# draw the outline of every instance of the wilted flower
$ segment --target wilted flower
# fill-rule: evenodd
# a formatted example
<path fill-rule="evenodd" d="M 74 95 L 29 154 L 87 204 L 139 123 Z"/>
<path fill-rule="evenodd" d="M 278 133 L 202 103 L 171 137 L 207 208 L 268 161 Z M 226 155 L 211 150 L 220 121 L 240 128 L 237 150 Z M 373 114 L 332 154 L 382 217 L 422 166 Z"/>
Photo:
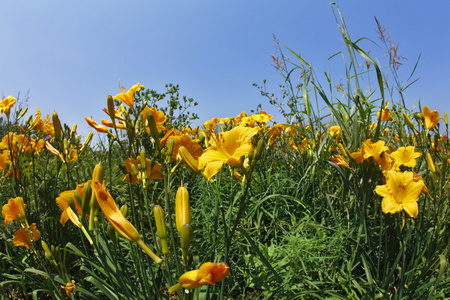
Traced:
<path fill-rule="evenodd" d="M 76 292 L 77 290 L 77 286 L 76 288 L 75 282 L 73 279 L 71 282 L 66 284 L 65 286 L 61 286 L 61 288 L 65 290 L 67 297 L 70 297 L 68 298 L 72 299 L 72 294 Z"/>

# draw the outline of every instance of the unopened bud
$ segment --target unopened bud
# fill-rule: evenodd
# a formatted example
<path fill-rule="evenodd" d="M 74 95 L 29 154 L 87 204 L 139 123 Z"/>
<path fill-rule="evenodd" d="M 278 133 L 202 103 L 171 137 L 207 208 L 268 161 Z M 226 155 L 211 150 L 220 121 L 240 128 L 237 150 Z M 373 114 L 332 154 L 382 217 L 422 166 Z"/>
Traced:
<path fill-rule="evenodd" d="M 121 214 L 126 218 L 128 217 L 128 213 L 129 215 L 127 204 L 126 206 L 125 204 L 121 206 L 120 209 Z"/>
<path fill-rule="evenodd" d="M 176 204 L 175 202 L 176 208 L 175 206 L 176 212 L 175 210 L 176 218 L 176 226 L 179 233 L 181 234 L 181 231 L 184 224 L 190 224 L 191 222 L 190 207 L 189 198 L 189 194 L 186 188 L 182 186 L 178 188 L 176 195 Z"/>
<path fill-rule="evenodd" d="M 437 172 L 436 171 L 436 169 L 432 158 L 430 153 L 428 151 L 426 158 L 429 170 L 433 173 Z"/>
<path fill-rule="evenodd" d="M 118 234 L 114 228 L 109 224 L 108 223 L 107 229 L 107 233 L 109 237 L 115 246 L 117 245 L 118 238 Z"/>
<path fill-rule="evenodd" d="M 180 234 L 180 239 L 182 251 L 182 255 L 184 260 L 186 261 L 188 257 L 190 244 L 192 237 L 193 232 L 192 228 L 190 224 L 184 224 L 181 229 Z"/>
<path fill-rule="evenodd" d="M 19 120 L 25 115 L 25 113 L 28 111 L 28 107 L 25 107 L 21 112 L 18 118 L 16 119 Z"/>
<path fill-rule="evenodd" d="M 405 121 L 410 128 L 415 131 L 417 131 L 417 130 L 414 125 L 412 121 L 406 113 L 405 111 L 403 114 L 403 116 L 405 120 Z"/>
<path fill-rule="evenodd" d="M 167 160 L 169 162 L 171 162 L 172 154 L 173 154 L 174 144 L 174 140 L 172 139 L 170 139 L 168 143 Z"/>
<path fill-rule="evenodd" d="M 68 200 L 69 207 L 75 212 L 76 210 L 75 202 L 73 198 L 71 197 L 69 197 Z"/>
<path fill-rule="evenodd" d="M 138 169 L 134 163 L 132 163 L 131 166 L 132 171 L 135 176 L 137 176 L 139 173 Z"/>
<path fill-rule="evenodd" d="M 54 131 L 54 135 L 56 140 L 61 140 L 62 129 L 60 121 L 57 113 L 55 112 L 54 111 L 52 119 L 53 123 Z"/>
<path fill-rule="evenodd" d="M 147 112 L 147 120 L 150 132 L 155 143 L 155 147 L 159 147 L 159 134 L 156 123 L 153 113 L 149 112 L 148 114 Z"/>
<path fill-rule="evenodd" d="M 159 205 L 155 205 L 154 210 L 154 215 L 157 232 L 159 239 L 160 237 L 162 253 L 164 254 L 168 254 L 169 252 L 167 242 L 167 234 L 165 221 L 164 217 L 164 213 L 162 207 Z"/>
<path fill-rule="evenodd" d="M 82 155 L 86 150 L 89 145 L 90 141 L 91 142 L 93 135 L 92 131 L 91 130 L 88 134 L 88 135 L 85 141 L 84 142 L 79 154 L 80 155 Z"/>

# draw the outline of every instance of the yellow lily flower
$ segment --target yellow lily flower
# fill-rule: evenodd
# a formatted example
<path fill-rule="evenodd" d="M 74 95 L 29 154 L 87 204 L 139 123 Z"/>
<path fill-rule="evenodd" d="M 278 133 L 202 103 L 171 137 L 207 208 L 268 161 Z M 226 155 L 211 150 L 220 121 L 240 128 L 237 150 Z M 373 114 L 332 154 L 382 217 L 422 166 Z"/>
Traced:
<path fill-rule="evenodd" d="M 228 164 L 232 166 L 239 166 L 241 163 L 241 157 L 252 152 L 254 148 L 251 142 L 251 138 L 258 133 L 258 128 L 253 128 L 242 126 L 237 126 L 231 130 L 220 134 L 212 138 L 210 147 L 205 150 L 199 158 L 199 170 L 206 166 L 205 173 L 209 179 L 220 171 L 223 164 Z"/>
<path fill-rule="evenodd" d="M 224 280 L 228 276 L 230 272 L 230 268 L 225 262 L 219 263 L 205 262 L 207 263 L 202 264 L 199 269 L 186 272 L 179 279 L 179 283 L 173 286 L 169 289 L 169 293 L 172 293 L 181 288 L 194 289 L 202 286 L 206 284 L 215 285 L 215 283 Z"/>
<path fill-rule="evenodd" d="M 408 146 L 406 147 L 401 147 L 397 149 L 397 150 L 390 154 L 390 156 L 395 162 L 398 166 L 403 165 L 406 167 L 410 167 L 414 168 L 417 164 L 416 159 L 417 158 L 421 156 L 421 153 L 417 152 L 414 151 L 416 147 L 412 146 Z"/>
<path fill-rule="evenodd" d="M 380 185 L 375 188 L 375 192 L 379 195 L 383 197 L 382 202 L 382 211 L 387 214 L 388 213 L 394 214 L 405 210 L 409 216 L 414 217 L 418 216 L 418 206 L 417 202 L 422 191 L 425 185 L 423 181 L 420 177 L 414 176 L 414 172 L 400 172 L 393 170 L 385 172 L 386 181 L 386 185 Z"/>
<path fill-rule="evenodd" d="M 439 115 L 438 111 L 434 110 L 432 111 L 427 107 L 429 106 L 424 106 L 423 109 L 423 113 L 421 114 L 424 118 L 424 125 L 427 129 L 427 132 L 433 129 L 438 123 L 441 119 L 441 118 Z"/>
<path fill-rule="evenodd" d="M 0 113 L 4 113 L 7 115 L 9 115 L 10 109 L 14 106 L 16 102 L 16 98 L 12 97 L 13 96 L 9 96 L 4 98 L 0 101 Z"/>
<path fill-rule="evenodd" d="M 152 113 L 154 117 L 157 129 L 160 130 L 165 128 L 163 124 L 167 119 L 166 115 L 162 112 L 158 111 L 155 107 L 149 108 L 150 107 L 146 107 L 142 110 L 143 120 L 143 121 L 145 125 L 146 131 L 149 134 L 151 134 L 147 118 L 147 113 Z"/>
<path fill-rule="evenodd" d="M 125 93 L 124 92 L 123 93 L 124 89 L 123 87 L 119 88 L 121 89 L 121 93 L 116 95 L 114 98 L 115 99 L 119 100 L 126 104 L 130 107 L 134 107 L 134 96 L 135 92 L 145 88 L 145 87 L 137 83 L 137 84 L 133 86 Z"/>

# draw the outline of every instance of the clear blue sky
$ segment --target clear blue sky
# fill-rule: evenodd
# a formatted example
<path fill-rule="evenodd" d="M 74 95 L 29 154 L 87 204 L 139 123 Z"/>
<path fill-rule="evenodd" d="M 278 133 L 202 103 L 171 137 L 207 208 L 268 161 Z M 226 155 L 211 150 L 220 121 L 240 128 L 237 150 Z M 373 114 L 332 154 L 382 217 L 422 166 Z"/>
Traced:
<path fill-rule="evenodd" d="M 200 103 L 196 110 L 202 122 L 212 118 L 236 116 L 243 110 L 248 111 L 261 103 L 268 112 L 276 112 L 252 85 L 267 79 L 269 91 L 279 94 L 278 85 L 282 83 L 282 78 L 272 66 L 271 54 L 275 52 L 272 34 L 276 34 L 281 43 L 300 53 L 321 74 L 326 70 L 328 57 L 345 48 L 329 2 L 318 0 L 267 1 L 263 0 L 241 1 L 102 1 L 98 0 L 58 1 L 27 1 L 19 0 L 0 2 L 0 90 L 4 96 L 29 93 L 29 113 L 35 113 L 38 106 L 43 114 L 58 112 L 62 121 L 68 124 L 78 123 L 78 130 L 84 137 L 90 129 L 83 119 L 90 116 L 99 123 L 105 116 L 101 109 L 106 106 L 106 96 L 119 93 L 118 79 L 127 89 L 138 82 L 146 87 L 162 92 L 166 83 L 180 84 L 182 94 L 193 98 Z M 377 41 L 374 15 L 387 28 L 401 55 L 408 58 L 400 70 L 404 80 L 409 75 L 419 55 L 423 55 L 415 75 L 421 79 L 407 92 L 408 106 L 419 101 L 442 114 L 448 109 L 448 82 L 450 78 L 449 39 L 450 19 L 450 1 L 374 1 L 346 0 L 337 2 L 343 14 L 353 39 L 367 37 Z M 366 42 L 367 49 L 381 60 L 383 52 Z M 344 78 L 334 77 L 335 82 Z"/>

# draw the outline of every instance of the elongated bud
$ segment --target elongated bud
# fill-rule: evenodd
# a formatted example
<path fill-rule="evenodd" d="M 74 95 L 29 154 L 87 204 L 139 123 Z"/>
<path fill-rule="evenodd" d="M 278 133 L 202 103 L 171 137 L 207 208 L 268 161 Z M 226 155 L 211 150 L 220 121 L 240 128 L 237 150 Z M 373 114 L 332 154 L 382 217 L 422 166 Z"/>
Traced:
<path fill-rule="evenodd" d="M 444 112 L 444 118 L 447 129 L 448 127 L 448 116 L 447 112 Z"/>
<path fill-rule="evenodd" d="M 156 123 L 153 113 L 149 112 L 151 113 L 147 113 L 147 120 L 150 132 L 155 143 L 155 147 L 159 147 L 159 143 L 160 137 L 159 139 L 159 134 Z"/>
<path fill-rule="evenodd" d="M 118 238 L 118 234 L 114 228 L 109 224 L 108 223 L 107 229 L 107 233 L 109 237 L 115 246 L 117 245 Z"/>
<path fill-rule="evenodd" d="M 44 251 L 45 256 L 47 260 L 51 261 L 53 260 L 53 256 L 51 251 L 46 242 L 45 241 L 41 241 L 41 245 Z"/>
<path fill-rule="evenodd" d="M 340 151 L 341 154 L 348 160 L 349 160 L 349 158 L 346 150 L 342 144 L 343 143 L 338 143 L 338 147 Z"/>
<path fill-rule="evenodd" d="M 55 112 L 54 111 L 52 119 L 53 123 L 54 131 L 54 135 L 56 140 L 61 140 L 61 136 L 62 130 L 61 124 L 57 113 Z"/>
<path fill-rule="evenodd" d="M 121 214 L 126 218 L 128 217 L 129 213 L 128 208 L 126 204 L 125 204 L 121 206 L 120 209 Z"/>
<path fill-rule="evenodd" d="M 89 205 L 92 194 L 92 189 L 90 185 L 86 185 L 84 189 L 84 190 L 81 203 L 82 212 L 81 219 L 83 220 L 85 215 L 89 212 Z"/>
<path fill-rule="evenodd" d="M 65 138 L 63 140 L 64 153 L 68 153 L 67 152 L 69 148 L 68 140 Z"/>
<path fill-rule="evenodd" d="M 436 171 L 436 169 L 430 153 L 428 152 L 426 157 L 428 166 L 430 171 L 433 173 L 437 172 Z"/>
<path fill-rule="evenodd" d="M 28 107 L 25 107 L 21 112 L 18 118 L 16 119 L 19 120 L 25 115 L 25 113 L 28 111 Z"/>
<path fill-rule="evenodd" d="M 195 160 L 189 152 L 184 146 L 180 146 L 178 150 L 178 154 L 181 158 L 183 163 L 195 172 L 200 174 L 200 170 L 198 168 L 198 164 L 197 160 Z"/>
<path fill-rule="evenodd" d="M 167 234 L 165 221 L 164 217 L 164 213 L 162 207 L 159 205 L 155 205 L 154 210 L 154 215 L 157 231 L 158 237 L 160 238 L 161 244 L 162 253 L 164 254 L 168 254 L 169 253 L 167 241 Z"/>
<path fill-rule="evenodd" d="M 261 158 L 263 150 L 264 150 L 264 142 L 261 138 L 261 140 L 259 140 L 257 145 L 256 150 L 255 150 L 253 159 L 251 160 L 252 162 L 253 167 L 260 158 Z"/>
<path fill-rule="evenodd" d="M 115 129 L 116 126 L 115 119 L 115 109 L 113 97 L 110 95 L 108 95 L 107 100 L 107 105 L 108 113 Z"/>
<path fill-rule="evenodd" d="M 139 173 L 138 169 L 134 163 L 132 163 L 131 166 L 132 171 L 135 176 L 137 176 Z"/>
<path fill-rule="evenodd" d="M 175 213 L 176 215 L 176 224 L 178 232 L 181 234 L 181 231 L 184 224 L 190 224 L 191 222 L 190 208 L 189 199 L 189 195 L 187 189 L 182 186 L 178 188 L 176 196 L 176 209 Z"/>
<path fill-rule="evenodd" d="M 146 160 L 146 154 L 145 150 L 141 150 L 140 155 L 141 165 L 142 165 L 144 170 L 146 170 L 146 165 L 147 167 Z"/>
<path fill-rule="evenodd" d="M 169 162 L 171 162 L 174 146 L 174 140 L 172 139 L 170 139 L 168 143 L 167 160 Z"/>
<path fill-rule="evenodd" d="M 82 207 L 82 197 L 76 192 L 74 192 L 74 197 L 76 202 L 77 202 L 80 207 Z"/>
<path fill-rule="evenodd" d="M 79 154 L 80 155 L 82 155 L 86 150 L 90 143 L 92 139 L 93 135 L 92 131 L 91 130 L 88 134 L 88 135 L 85 141 L 84 142 Z"/>
<path fill-rule="evenodd" d="M 69 197 L 68 200 L 69 207 L 75 212 L 76 210 L 75 202 L 73 198 L 71 197 Z"/>
<path fill-rule="evenodd" d="M 98 205 L 96 197 L 96 193 L 92 193 L 90 201 L 90 209 L 89 230 L 92 231 L 94 230 L 95 217 L 96 219 L 98 209 Z M 104 178 L 104 169 L 101 163 L 98 163 L 95 167 L 93 172 L 92 183 L 94 186 L 97 181 L 100 185 L 103 184 Z"/>
<path fill-rule="evenodd" d="M 436 180 L 435 173 L 431 172 L 429 174 L 429 178 L 431 186 L 434 191 L 436 190 L 436 182 L 435 182 Z"/>
<path fill-rule="evenodd" d="M 403 116 L 405 120 L 405 121 L 410 128 L 415 131 L 417 131 L 417 130 L 414 125 L 412 121 L 406 113 L 405 111 L 403 114 Z"/>
<path fill-rule="evenodd" d="M 180 239 L 182 251 L 182 255 L 184 260 L 187 261 L 189 254 L 189 250 L 190 244 L 192 237 L 193 232 L 192 228 L 190 224 L 184 224 L 182 227 L 180 234 Z"/>
<path fill-rule="evenodd" d="M 448 164 L 448 155 L 444 155 L 443 158 L 442 166 L 441 171 L 441 178 L 442 182 L 444 182 L 447 168 Z"/>
<path fill-rule="evenodd" d="M 74 134 L 75 133 L 77 128 L 77 124 L 75 123 L 74 123 L 70 132 L 69 137 L 72 138 Z"/>

